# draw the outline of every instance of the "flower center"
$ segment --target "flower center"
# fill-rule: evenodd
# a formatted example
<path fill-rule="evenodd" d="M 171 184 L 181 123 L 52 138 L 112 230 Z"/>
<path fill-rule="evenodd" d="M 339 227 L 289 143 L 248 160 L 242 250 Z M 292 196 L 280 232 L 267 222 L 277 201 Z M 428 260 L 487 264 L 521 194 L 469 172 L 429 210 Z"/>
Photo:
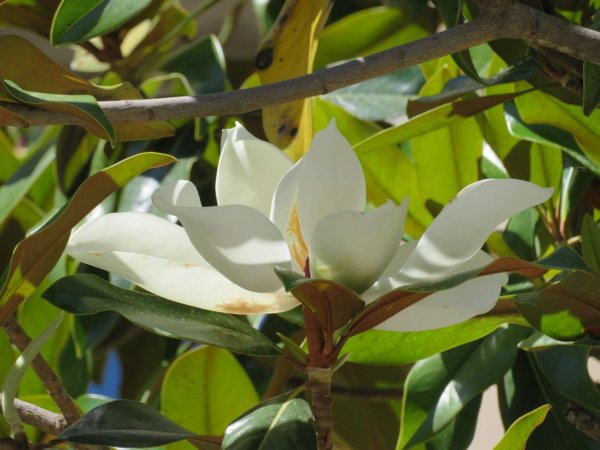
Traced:
<path fill-rule="evenodd" d="M 297 205 L 294 205 L 291 210 L 290 218 L 287 229 L 288 234 L 295 239 L 289 244 L 289 246 L 291 255 L 307 277 L 310 277 L 309 260 L 308 248 L 302 234 L 300 225 Z"/>

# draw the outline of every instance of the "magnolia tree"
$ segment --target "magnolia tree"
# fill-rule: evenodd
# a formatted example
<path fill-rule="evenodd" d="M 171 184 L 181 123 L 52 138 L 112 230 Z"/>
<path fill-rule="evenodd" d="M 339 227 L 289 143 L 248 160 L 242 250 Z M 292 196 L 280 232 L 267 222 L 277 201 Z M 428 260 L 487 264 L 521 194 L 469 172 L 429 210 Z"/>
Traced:
<path fill-rule="evenodd" d="M 6 0 L 0 4 L 0 140 L 0 373 L 0 446 L 18 450 L 59 446 L 191 449 L 467 449 L 473 439 L 483 392 L 495 385 L 504 434 L 495 449 L 600 449 L 600 396 L 587 369 L 600 339 L 600 188 L 600 32 L 600 6 L 597 0 L 362 1 L 286 0 L 189 2 L 191 9 L 170 0 Z M 244 26 L 254 25 L 261 40 L 253 56 L 239 57 L 230 48 Z M 201 28 L 216 5 L 224 17 L 216 36 Z M 69 69 L 56 61 L 54 46 L 71 48 Z"/>

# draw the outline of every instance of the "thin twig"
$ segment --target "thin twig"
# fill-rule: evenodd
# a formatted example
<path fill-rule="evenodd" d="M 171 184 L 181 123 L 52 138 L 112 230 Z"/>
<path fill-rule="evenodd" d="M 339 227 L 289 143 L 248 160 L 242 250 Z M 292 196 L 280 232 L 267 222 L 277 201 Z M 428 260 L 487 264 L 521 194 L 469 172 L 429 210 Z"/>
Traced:
<path fill-rule="evenodd" d="M 57 435 L 68 426 L 64 417 L 60 414 L 55 413 L 15 398 L 15 407 L 22 421 L 35 427 L 45 433 L 53 435 Z"/>
<path fill-rule="evenodd" d="M 61 411 L 64 416 L 66 423 L 70 425 L 80 418 L 80 412 L 61 381 L 56 375 L 42 356 L 38 355 L 32 362 L 32 367 Z M 13 316 L 6 321 L 4 327 L 11 342 L 14 345 L 23 352 L 32 341 L 21 327 Z"/>
<path fill-rule="evenodd" d="M 269 106 L 320 95 L 403 68 L 435 59 L 501 38 L 521 39 L 533 46 L 551 48 L 580 59 L 600 64 L 600 32 L 585 28 L 513 1 L 506 0 L 502 2 L 492 2 L 495 6 L 483 10 L 485 14 L 469 22 L 418 40 L 304 76 L 250 89 L 204 95 L 135 100 L 103 101 L 99 103 L 110 122 L 136 122 L 247 113 Z M 3 125 L 22 127 L 27 126 L 66 124 L 82 125 L 81 119 L 60 113 L 33 108 L 26 105 L 13 103 L 0 103 L 0 106 L 22 117 L 6 120 Z"/>

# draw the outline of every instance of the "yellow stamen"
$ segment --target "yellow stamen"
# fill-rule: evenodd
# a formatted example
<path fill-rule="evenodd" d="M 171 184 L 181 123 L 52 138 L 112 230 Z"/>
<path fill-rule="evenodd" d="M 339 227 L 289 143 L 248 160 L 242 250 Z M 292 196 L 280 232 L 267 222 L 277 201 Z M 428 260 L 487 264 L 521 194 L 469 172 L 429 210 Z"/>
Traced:
<path fill-rule="evenodd" d="M 308 248 L 302 234 L 300 225 L 297 204 L 291 209 L 290 220 L 287 228 L 288 234 L 296 239 L 290 245 L 290 253 L 299 266 L 304 270 L 306 267 L 308 259 Z"/>

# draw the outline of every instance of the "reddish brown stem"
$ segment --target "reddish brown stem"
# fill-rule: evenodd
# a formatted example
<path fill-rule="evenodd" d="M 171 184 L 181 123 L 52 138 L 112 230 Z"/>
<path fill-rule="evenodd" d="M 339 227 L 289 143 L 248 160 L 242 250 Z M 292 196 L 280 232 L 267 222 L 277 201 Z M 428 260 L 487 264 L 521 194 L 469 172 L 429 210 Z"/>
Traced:
<path fill-rule="evenodd" d="M 329 450 L 333 449 L 332 431 L 333 422 L 332 413 L 332 405 L 333 399 L 331 391 L 331 382 L 333 373 L 330 367 L 326 368 L 318 367 L 308 367 L 308 376 L 307 389 L 309 393 L 311 401 L 311 407 L 314 417 L 317 436 L 317 446 L 318 450 Z"/>

